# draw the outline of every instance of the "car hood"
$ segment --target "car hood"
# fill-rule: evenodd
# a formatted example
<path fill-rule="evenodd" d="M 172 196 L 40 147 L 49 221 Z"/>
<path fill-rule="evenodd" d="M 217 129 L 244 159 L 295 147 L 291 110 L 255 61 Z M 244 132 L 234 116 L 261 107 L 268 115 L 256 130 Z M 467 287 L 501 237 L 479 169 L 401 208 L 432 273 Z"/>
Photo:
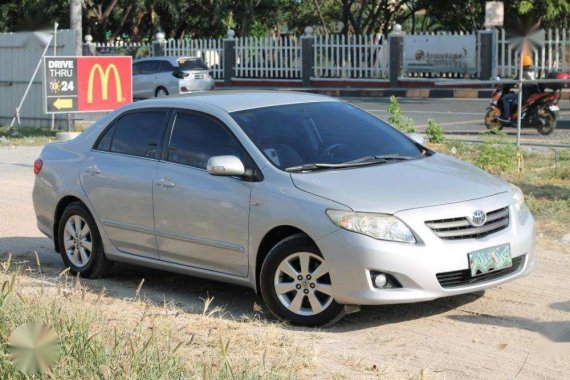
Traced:
<path fill-rule="evenodd" d="M 292 181 L 296 187 L 302 190 L 345 205 L 356 211 L 369 212 L 394 213 L 404 210 L 459 202 L 486 197 L 509 191 L 508 183 L 470 164 L 439 153 L 422 159 L 354 168 L 291 174 Z"/>

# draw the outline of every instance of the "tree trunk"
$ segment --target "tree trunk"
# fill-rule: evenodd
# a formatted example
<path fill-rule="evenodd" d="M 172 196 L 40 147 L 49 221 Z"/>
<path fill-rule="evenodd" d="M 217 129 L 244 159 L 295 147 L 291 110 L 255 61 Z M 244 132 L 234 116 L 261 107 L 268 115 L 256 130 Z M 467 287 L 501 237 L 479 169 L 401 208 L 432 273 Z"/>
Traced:
<path fill-rule="evenodd" d="M 70 0 L 70 29 L 74 30 L 76 33 L 75 50 L 75 54 L 78 56 L 82 55 L 82 0 Z"/>

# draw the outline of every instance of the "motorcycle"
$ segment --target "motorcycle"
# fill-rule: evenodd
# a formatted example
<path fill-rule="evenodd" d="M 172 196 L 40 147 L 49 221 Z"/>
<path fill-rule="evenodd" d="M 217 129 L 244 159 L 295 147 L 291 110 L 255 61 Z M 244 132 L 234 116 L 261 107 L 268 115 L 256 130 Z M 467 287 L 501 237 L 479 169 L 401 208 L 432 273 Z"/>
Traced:
<path fill-rule="evenodd" d="M 536 128 L 541 135 L 549 135 L 555 130 L 557 120 L 559 117 L 559 108 L 557 105 L 557 98 L 555 92 L 540 92 L 529 95 L 527 100 L 523 104 L 522 109 L 521 128 Z M 487 110 L 485 117 L 485 124 L 488 129 L 494 129 L 501 130 L 505 127 L 517 127 L 518 108 L 516 103 L 511 105 L 511 122 L 502 122 L 497 118 L 502 114 L 503 108 L 503 104 L 502 97 L 511 91 L 511 87 L 507 85 L 498 84 L 491 96 L 491 105 Z"/>

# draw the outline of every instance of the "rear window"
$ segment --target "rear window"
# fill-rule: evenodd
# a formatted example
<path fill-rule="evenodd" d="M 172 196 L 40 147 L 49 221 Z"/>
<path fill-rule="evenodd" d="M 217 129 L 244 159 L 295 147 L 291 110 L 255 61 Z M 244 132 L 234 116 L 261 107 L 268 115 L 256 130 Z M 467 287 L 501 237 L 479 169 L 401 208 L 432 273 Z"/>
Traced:
<path fill-rule="evenodd" d="M 161 137 L 168 111 L 162 110 L 155 111 L 146 111 L 132 112 L 123 116 L 104 132 L 95 149 L 141 157 L 157 159 L 160 146 Z"/>
<path fill-rule="evenodd" d="M 202 59 L 198 58 L 182 58 L 178 59 L 178 65 L 180 69 L 180 70 L 184 71 L 195 70 L 206 70 L 210 69 L 208 67 Z"/>

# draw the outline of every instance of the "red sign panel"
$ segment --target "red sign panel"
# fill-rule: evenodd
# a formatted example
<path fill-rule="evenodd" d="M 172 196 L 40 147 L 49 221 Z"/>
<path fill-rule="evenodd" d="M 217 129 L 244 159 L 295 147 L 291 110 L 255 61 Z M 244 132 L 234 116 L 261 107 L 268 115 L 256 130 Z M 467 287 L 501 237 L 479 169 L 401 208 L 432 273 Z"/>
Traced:
<path fill-rule="evenodd" d="M 78 111 L 104 111 L 113 110 L 119 107 L 132 102 L 132 66 L 131 57 L 77 57 Z"/>
<path fill-rule="evenodd" d="M 46 113 L 61 113 L 103 111 L 110 111 L 132 102 L 132 57 L 118 56 L 82 57 L 45 57 L 45 74 L 44 78 L 46 101 Z"/>

